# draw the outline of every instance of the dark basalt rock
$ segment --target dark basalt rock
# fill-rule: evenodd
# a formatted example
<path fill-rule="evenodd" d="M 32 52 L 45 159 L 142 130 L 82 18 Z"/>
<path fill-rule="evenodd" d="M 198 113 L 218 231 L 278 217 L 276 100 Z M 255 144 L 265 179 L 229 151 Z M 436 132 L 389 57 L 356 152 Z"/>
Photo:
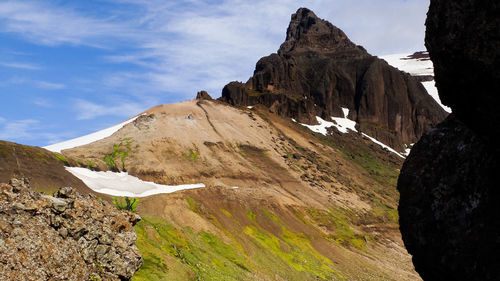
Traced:
<path fill-rule="evenodd" d="M 294 118 L 301 123 L 316 124 L 316 115 L 328 120 L 331 116 L 343 117 L 342 106 L 350 109 L 349 118 L 358 122 L 361 130 L 398 150 L 404 150 L 404 144 L 415 143 L 423 133 L 444 119 L 447 114 L 427 93 L 417 79 L 390 66 L 384 61 L 368 54 L 364 48 L 355 44 L 348 39 L 344 32 L 328 22 L 318 18 L 313 12 L 305 8 L 300 8 L 292 17 L 287 33 L 287 39 L 276 53 L 258 60 L 253 76 L 245 84 L 236 82 L 229 83 L 223 90 L 221 99 L 233 105 L 242 106 L 257 104 L 263 104 L 281 116 Z"/>
<path fill-rule="evenodd" d="M 498 184 L 494 179 L 500 164 L 498 157 L 484 139 L 466 126 L 454 116 L 450 116 L 447 120 L 425 135 L 413 148 L 403 167 L 398 183 L 400 194 L 400 226 L 407 249 L 412 254 L 415 267 L 424 280 L 496 280 L 500 274 L 499 261 L 495 258 L 500 252 L 500 221 L 498 217 L 500 206 L 496 201 L 499 195 Z"/>
<path fill-rule="evenodd" d="M 436 83 L 442 102 L 451 107 L 454 113 L 444 122 L 424 136 L 413 148 L 402 169 L 398 182 L 398 189 L 401 195 L 399 208 L 402 237 L 417 270 L 424 280 L 498 280 L 500 273 L 500 263 L 496 257 L 500 251 L 500 221 L 498 217 L 500 211 L 498 182 L 496 178 L 500 156 L 498 142 L 495 137 L 499 130 L 500 114 L 498 107 L 500 76 L 499 62 L 500 46 L 500 2 L 474 0 L 460 1 L 431 0 L 427 21 L 426 44 L 434 63 Z"/>
<path fill-rule="evenodd" d="M 201 100 L 212 100 L 212 98 L 206 91 L 202 90 L 197 93 L 196 99 Z"/>
<path fill-rule="evenodd" d="M 494 136 L 500 132 L 500 119 L 498 115 L 500 104 L 500 60 L 500 2 L 492 0 L 478 1 L 468 0 L 466 1 L 431 1 L 430 7 L 426 24 L 426 46 L 433 61 L 437 88 L 442 102 L 452 108 L 457 117 L 473 129 L 484 135 Z"/>

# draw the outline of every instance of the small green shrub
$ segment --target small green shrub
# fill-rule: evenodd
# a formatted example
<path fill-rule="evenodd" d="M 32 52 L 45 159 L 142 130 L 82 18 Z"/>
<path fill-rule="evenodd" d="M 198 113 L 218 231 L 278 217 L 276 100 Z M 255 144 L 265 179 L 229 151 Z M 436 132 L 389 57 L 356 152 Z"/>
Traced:
<path fill-rule="evenodd" d="M 131 199 L 127 197 L 125 197 L 125 202 L 123 202 L 122 197 L 113 197 L 113 202 L 118 210 L 126 210 L 131 212 L 135 212 L 135 208 L 140 199 L 137 198 L 133 198 Z"/>
<path fill-rule="evenodd" d="M 57 154 L 55 154 L 55 156 L 59 161 L 64 162 L 62 163 L 66 166 L 69 166 L 69 162 L 64 156 Z"/>
<path fill-rule="evenodd" d="M 120 160 L 122 165 L 122 170 L 125 170 L 125 160 L 131 150 L 130 144 L 133 142 L 131 138 L 123 138 L 125 139 L 121 139 L 119 144 L 117 145 L 113 145 L 113 152 L 110 154 L 105 155 L 104 159 L 103 159 L 108 167 L 112 170 L 117 170 L 117 166 L 115 160 L 118 156 Z M 122 149 L 125 148 L 125 151 Z"/>

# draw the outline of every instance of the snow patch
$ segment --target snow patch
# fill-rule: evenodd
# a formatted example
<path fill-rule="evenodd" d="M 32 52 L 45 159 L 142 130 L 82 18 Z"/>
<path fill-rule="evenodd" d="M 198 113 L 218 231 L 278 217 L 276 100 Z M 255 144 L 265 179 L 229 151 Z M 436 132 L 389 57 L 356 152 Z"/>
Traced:
<path fill-rule="evenodd" d="M 349 113 L 349 109 L 347 108 L 342 107 L 342 110 L 344 114 L 344 118 L 347 118 Z"/>
<path fill-rule="evenodd" d="M 137 116 L 126 121 L 106 129 L 101 130 L 84 136 L 62 142 L 43 147 L 44 148 L 53 152 L 61 153 L 62 150 L 76 147 L 88 144 L 105 138 L 110 136 L 119 130 L 124 126 L 132 122 L 137 119 L 140 115 Z"/>
<path fill-rule="evenodd" d="M 67 167 L 65 169 L 84 182 L 88 187 L 97 192 L 114 196 L 143 197 L 158 194 L 170 193 L 181 190 L 206 187 L 203 183 L 172 186 L 157 184 L 153 182 L 144 181 L 125 172 L 116 173 L 109 171 L 104 172 L 102 171 L 96 172 L 85 168 L 71 167 Z"/>
<path fill-rule="evenodd" d="M 389 151 L 394 153 L 398 156 L 402 158 L 406 158 L 406 157 L 399 153 L 395 150 L 387 145 L 386 145 L 374 138 L 364 133 L 360 133 L 365 137 L 366 137 L 372 141 L 373 142 L 379 145 L 383 148 L 388 150 Z"/>
<path fill-rule="evenodd" d="M 300 124 L 308 128 L 312 131 L 322 134 L 326 136 L 327 134 L 327 128 L 331 127 L 335 127 L 342 133 L 348 133 L 349 131 L 358 132 L 356 128 L 356 122 L 351 120 L 347 118 L 349 111 L 350 110 L 346 108 L 342 108 L 345 117 L 343 118 L 335 117 L 331 117 L 331 119 L 336 122 L 331 122 L 324 120 L 316 115 L 317 122 L 318 120 L 319 125 Z M 404 158 L 406 157 L 399 153 L 395 150 L 387 145 L 368 135 L 364 133 L 360 133 L 365 137 L 389 151 L 394 153 L 400 157 Z M 292 121 L 296 122 L 293 118 Z"/>
<path fill-rule="evenodd" d="M 451 108 L 446 106 L 442 104 L 439 97 L 438 90 L 435 85 L 435 81 L 425 81 L 427 82 L 422 82 L 423 85 L 431 97 L 433 97 L 436 102 L 446 111 L 449 113 L 453 112 L 452 111 Z"/>
<path fill-rule="evenodd" d="M 410 58 L 411 54 L 396 54 L 392 55 L 382 56 L 379 57 L 385 60 L 392 66 L 409 73 L 414 76 L 434 76 L 434 69 L 433 64 L 431 60 L 418 59 Z M 449 113 L 451 113 L 451 108 L 448 107 L 442 104 L 439 97 L 437 88 L 435 86 L 435 81 L 423 81 L 422 84 L 429 94 L 443 109 Z"/>
<path fill-rule="evenodd" d="M 434 76 L 434 69 L 432 61 L 427 59 L 426 60 L 422 59 L 413 59 L 408 57 L 412 54 L 395 54 L 389 55 L 379 57 L 386 61 L 392 66 L 409 73 L 414 76 Z"/>

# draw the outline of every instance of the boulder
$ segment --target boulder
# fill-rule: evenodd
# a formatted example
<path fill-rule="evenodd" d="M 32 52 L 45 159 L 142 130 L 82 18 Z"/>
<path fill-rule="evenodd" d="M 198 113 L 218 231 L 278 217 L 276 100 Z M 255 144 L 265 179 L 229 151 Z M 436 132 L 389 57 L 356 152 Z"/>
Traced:
<path fill-rule="evenodd" d="M 500 223 L 498 219 L 500 194 L 496 177 L 500 156 L 498 142 L 495 137 L 499 130 L 500 115 L 499 106 L 500 64 L 500 3 L 493 1 L 481 1 L 477 0 L 457 1 L 431 0 L 427 21 L 426 44 L 435 67 L 435 80 L 442 102 L 452 108 L 453 112 L 445 121 L 429 132 L 414 146 L 401 171 L 398 182 L 400 194 L 400 226 L 404 242 L 413 259 L 415 267 L 424 280 L 497 280 L 500 275 L 500 264 L 496 258 L 500 250 Z"/>

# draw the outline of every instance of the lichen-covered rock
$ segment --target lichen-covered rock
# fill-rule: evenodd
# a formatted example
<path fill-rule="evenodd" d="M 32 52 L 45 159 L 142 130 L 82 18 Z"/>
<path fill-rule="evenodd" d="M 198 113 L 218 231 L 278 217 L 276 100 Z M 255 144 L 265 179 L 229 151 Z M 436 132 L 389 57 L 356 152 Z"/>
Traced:
<path fill-rule="evenodd" d="M 263 104 L 279 115 L 294 118 L 302 123 L 316 124 L 316 115 L 328 120 L 331 116 L 344 117 L 342 107 L 350 109 L 349 118 L 357 122 L 361 130 L 400 151 L 404 150 L 404 145 L 416 142 L 424 132 L 443 120 L 447 114 L 427 93 L 423 86 L 416 78 L 389 65 L 385 61 L 371 55 L 362 47 L 351 42 L 344 32 L 330 23 L 317 17 L 313 12 L 305 8 L 300 8 L 292 17 L 288 28 L 286 40 L 281 46 L 277 53 L 260 59 L 257 63 L 253 76 L 245 83 L 232 82 L 224 87 L 221 99 L 233 105 L 244 106 L 258 104 Z"/>
<path fill-rule="evenodd" d="M 401 171 L 398 182 L 398 189 L 401 194 L 399 208 L 401 233 L 406 246 L 413 259 L 415 267 L 424 280 L 498 280 L 500 275 L 500 263 L 497 258 L 500 248 L 500 211 L 498 181 L 496 177 L 500 163 L 500 150 L 496 136 L 500 130 L 499 94 L 500 90 L 500 5 L 498 1 L 481 1 L 477 0 L 457 1 L 431 0 L 427 21 L 426 44 L 435 67 L 435 78 L 441 100 L 453 110 L 452 116 L 426 135 L 414 146 Z"/>
<path fill-rule="evenodd" d="M 140 219 L 135 214 L 117 210 L 112 204 L 99 200 L 91 195 L 80 195 L 68 187 L 60 189 L 53 197 L 32 191 L 26 179 L 14 179 L 8 184 L 0 184 L 0 280 L 100 280 L 129 280 L 142 264 L 142 259 L 135 244 L 136 236 L 132 226 Z"/>

